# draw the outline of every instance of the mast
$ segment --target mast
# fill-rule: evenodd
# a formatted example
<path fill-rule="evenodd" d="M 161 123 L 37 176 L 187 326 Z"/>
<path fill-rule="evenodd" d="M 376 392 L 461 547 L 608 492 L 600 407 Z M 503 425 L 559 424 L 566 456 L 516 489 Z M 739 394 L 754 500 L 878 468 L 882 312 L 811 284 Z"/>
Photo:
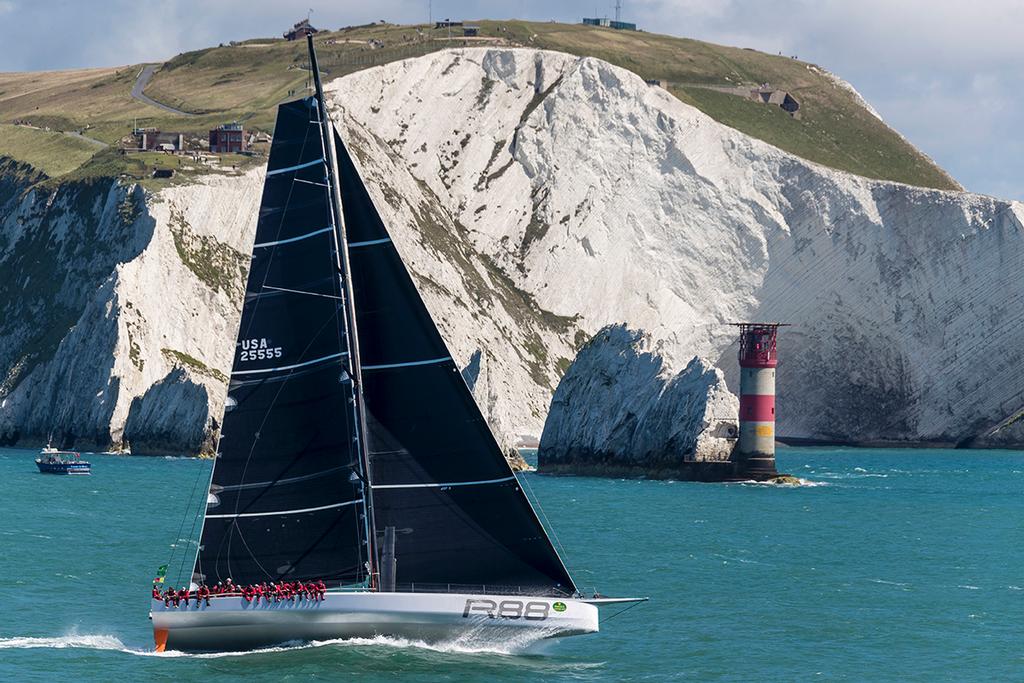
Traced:
<path fill-rule="evenodd" d="M 371 589 L 379 589 L 378 561 L 371 475 L 366 438 L 367 433 L 360 357 L 352 281 L 349 263 L 346 232 L 338 176 L 337 160 L 332 125 L 327 113 L 313 40 L 313 34 L 307 31 L 307 42 L 322 132 L 322 142 L 327 162 L 328 183 L 337 244 L 338 271 L 344 293 L 345 313 L 348 331 L 346 338 L 348 349 L 349 375 L 353 385 L 353 404 L 356 420 L 356 441 L 362 479 L 366 541 Z"/>

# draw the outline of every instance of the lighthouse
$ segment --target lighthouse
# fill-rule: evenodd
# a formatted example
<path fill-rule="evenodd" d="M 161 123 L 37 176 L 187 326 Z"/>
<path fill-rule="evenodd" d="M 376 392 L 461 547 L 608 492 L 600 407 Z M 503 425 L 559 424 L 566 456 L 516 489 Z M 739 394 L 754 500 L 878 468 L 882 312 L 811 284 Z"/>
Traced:
<path fill-rule="evenodd" d="M 763 479 L 777 476 L 775 460 L 775 381 L 777 361 L 776 345 L 779 323 L 736 323 L 740 330 L 739 350 L 740 388 L 739 438 L 734 458 L 742 469 L 744 475 L 754 479 Z"/>

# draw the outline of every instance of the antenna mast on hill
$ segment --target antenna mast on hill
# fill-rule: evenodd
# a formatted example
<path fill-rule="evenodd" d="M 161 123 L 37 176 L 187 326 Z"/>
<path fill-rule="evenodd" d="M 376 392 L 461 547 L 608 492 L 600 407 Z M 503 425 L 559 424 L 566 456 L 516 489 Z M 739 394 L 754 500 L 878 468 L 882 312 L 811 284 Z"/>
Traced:
<path fill-rule="evenodd" d="M 616 0 L 615 7 L 615 21 L 618 22 L 621 20 L 621 8 L 622 4 L 621 0 Z"/>

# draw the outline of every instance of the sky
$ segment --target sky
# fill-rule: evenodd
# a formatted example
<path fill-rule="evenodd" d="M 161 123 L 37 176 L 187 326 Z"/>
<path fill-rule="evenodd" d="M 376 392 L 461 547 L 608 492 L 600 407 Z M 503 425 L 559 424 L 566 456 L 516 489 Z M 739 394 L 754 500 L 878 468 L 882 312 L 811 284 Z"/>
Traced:
<path fill-rule="evenodd" d="M 889 124 L 937 162 L 969 190 L 1008 199 L 1024 199 L 1024 0 L 637 0 L 622 0 L 622 19 L 636 22 L 641 29 L 789 55 L 823 66 L 853 84 Z M 0 72 L 110 66 L 162 60 L 184 51 L 251 37 L 277 36 L 311 9 L 313 25 L 331 29 L 383 19 L 395 23 L 424 22 L 432 18 L 485 19 L 513 18 L 578 22 L 582 16 L 614 16 L 614 0 L 373 0 L 302 0 L 0 0 Z"/>

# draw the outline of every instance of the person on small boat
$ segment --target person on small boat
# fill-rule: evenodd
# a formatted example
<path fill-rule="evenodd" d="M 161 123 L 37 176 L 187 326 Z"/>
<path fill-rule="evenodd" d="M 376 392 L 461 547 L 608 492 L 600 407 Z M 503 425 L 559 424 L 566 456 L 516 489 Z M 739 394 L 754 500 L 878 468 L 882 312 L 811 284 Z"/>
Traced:
<path fill-rule="evenodd" d="M 197 599 L 197 606 L 200 600 L 205 601 L 205 605 L 208 606 L 210 605 L 210 591 L 206 584 L 202 583 L 199 587 L 197 591 L 198 598 Z"/>
<path fill-rule="evenodd" d="M 157 599 L 158 600 L 162 598 L 161 593 L 159 588 L 159 584 L 153 583 L 152 595 L 153 599 Z"/>
<path fill-rule="evenodd" d="M 316 596 L 317 601 L 323 601 L 325 597 L 326 590 L 326 586 L 322 579 L 318 579 L 316 587 L 317 597 Z"/>
<path fill-rule="evenodd" d="M 227 578 L 223 588 L 223 593 L 229 595 L 235 594 L 237 592 L 237 588 L 232 582 L 231 577 Z"/>
<path fill-rule="evenodd" d="M 184 601 L 184 607 L 188 609 L 190 597 L 190 590 L 188 586 L 186 586 L 181 589 L 180 594 L 181 599 Z"/>

